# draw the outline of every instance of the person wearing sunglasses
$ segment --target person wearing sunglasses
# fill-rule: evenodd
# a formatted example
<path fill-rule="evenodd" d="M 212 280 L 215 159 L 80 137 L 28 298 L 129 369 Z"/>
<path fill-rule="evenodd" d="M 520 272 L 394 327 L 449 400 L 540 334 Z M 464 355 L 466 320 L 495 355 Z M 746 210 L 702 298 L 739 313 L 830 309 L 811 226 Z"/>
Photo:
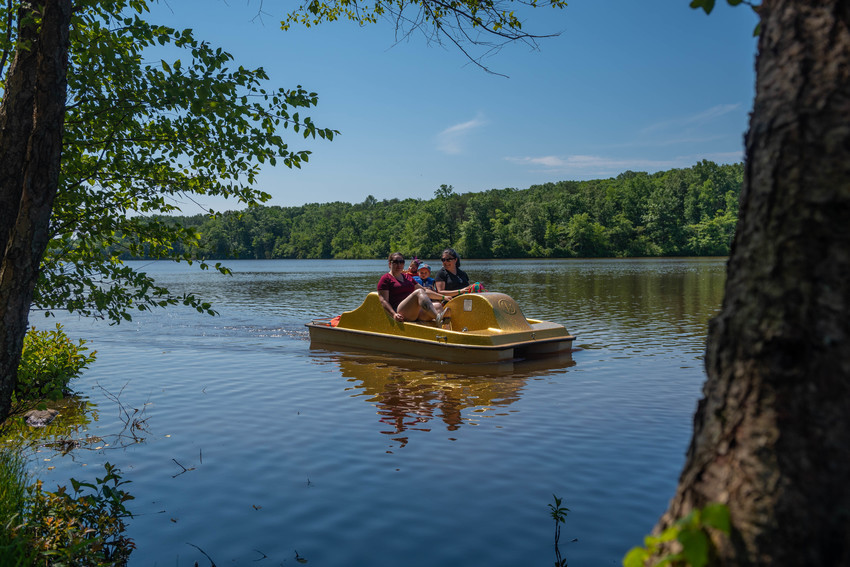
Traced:
<path fill-rule="evenodd" d="M 458 255 L 453 248 L 447 248 L 442 252 L 441 257 L 442 267 L 435 276 L 435 283 L 437 292 L 448 297 L 452 297 L 460 294 L 469 291 L 469 277 L 464 271 L 460 269 L 460 260 Z"/>
<path fill-rule="evenodd" d="M 393 253 L 388 257 L 389 271 L 380 278 L 377 287 L 381 303 L 385 310 L 397 321 L 439 321 L 439 314 L 431 298 L 441 299 L 442 295 L 427 290 L 415 282 L 410 274 L 404 270 L 404 256 L 399 253 Z"/>

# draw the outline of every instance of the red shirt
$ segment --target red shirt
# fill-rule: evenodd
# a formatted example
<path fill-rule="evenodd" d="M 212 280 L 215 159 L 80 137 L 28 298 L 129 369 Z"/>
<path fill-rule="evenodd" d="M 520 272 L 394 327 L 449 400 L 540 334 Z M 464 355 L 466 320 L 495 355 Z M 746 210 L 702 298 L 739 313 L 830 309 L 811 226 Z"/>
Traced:
<path fill-rule="evenodd" d="M 398 304 L 415 291 L 417 285 L 410 274 L 402 272 L 401 276 L 405 279 L 403 283 L 398 281 L 392 274 L 388 273 L 384 274 L 380 279 L 377 285 L 377 290 L 389 290 L 388 300 L 393 309 L 397 309 Z"/>

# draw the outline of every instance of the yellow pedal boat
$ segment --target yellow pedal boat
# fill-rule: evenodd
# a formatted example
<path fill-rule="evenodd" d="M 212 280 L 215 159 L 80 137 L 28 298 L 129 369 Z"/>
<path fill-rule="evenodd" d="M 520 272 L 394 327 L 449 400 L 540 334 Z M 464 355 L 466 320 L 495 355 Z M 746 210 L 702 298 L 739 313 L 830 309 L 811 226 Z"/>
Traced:
<path fill-rule="evenodd" d="M 435 322 L 396 322 L 382 307 L 377 292 L 371 292 L 357 309 L 343 313 L 338 319 L 316 319 L 307 324 L 312 344 L 369 350 L 458 363 L 490 363 L 552 355 L 571 351 L 574 337 L 560 324 L 526 318 L 515 301 L 506 294 L 490 292 L 459 295 L 444 306 L 445 319 L 440 326 Z"/>

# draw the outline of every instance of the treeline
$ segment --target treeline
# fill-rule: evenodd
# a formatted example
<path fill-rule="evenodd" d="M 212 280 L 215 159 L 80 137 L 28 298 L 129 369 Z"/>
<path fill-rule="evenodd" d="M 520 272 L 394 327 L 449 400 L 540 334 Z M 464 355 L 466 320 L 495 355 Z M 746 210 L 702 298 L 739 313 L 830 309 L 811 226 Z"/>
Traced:
<path fill-rule="evenodd" d="M 198 257 L 210 259 L 239 258 L 261 259 L 352 258 L 381 258 L 393 251 L 434 259 L 445 247 L 454 247 L 464 258 L 702 256 L 728 254 L 737 219 L 739 195 L 743 176 L 743 164 L 721 165 L 704 160 L 691 168 L 670 170 L 653 174 L 628 171 L 612 179 L 549 183 L 520 190 L 510 188 L 474 193 L 456 194 L 451 186 L 441 185 L 433 199 L 376 200 L 372 195 L 360 204 L 338 202 L 290 207 L 256 207 L 240 212 L 226 212 L 217 217 L 175 217 L 173 222 L 196 227 L 200 235 Z"/>

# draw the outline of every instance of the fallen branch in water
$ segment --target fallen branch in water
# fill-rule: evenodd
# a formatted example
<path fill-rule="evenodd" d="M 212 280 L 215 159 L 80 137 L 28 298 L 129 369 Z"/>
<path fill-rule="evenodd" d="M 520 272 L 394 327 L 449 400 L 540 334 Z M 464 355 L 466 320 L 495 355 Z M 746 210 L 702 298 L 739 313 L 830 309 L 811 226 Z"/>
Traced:
<path fill-rule="evenodd" d="M 172 479 L 185 473 L 190 471 L 195 470 L 195 467 L 188 468 L 188 469 L 181 464 L 176 459 L 172 458 L 173 463 L 174 462 L 183 469 L 182 472 L 179 473 L 175 475 L 172 475 Z"/>
<path fill-rule="evenodd" d="M 211 567 L 216 567 L 216 565 L 212 558 L 202 549 L 198 546 L 187 542 L 187 545 L 194 547 L 199 551 L 210 561 L 211 565 Z M 197 562 L 194 564 L 197 565 Z"/>

